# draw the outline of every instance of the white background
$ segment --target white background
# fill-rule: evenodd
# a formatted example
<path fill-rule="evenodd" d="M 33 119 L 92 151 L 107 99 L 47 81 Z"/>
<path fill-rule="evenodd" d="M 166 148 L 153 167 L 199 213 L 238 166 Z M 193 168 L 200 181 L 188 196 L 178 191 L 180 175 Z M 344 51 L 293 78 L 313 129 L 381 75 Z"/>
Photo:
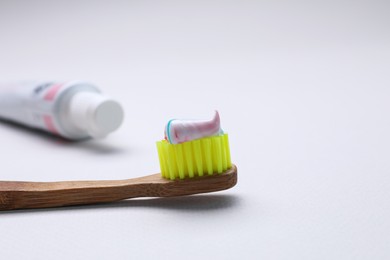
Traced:
<path fill-rule="evenodd" d="M 126 118 L 122 128 L 105 139 L 76 143 L 65 142 L 42 133 L 3 123 L 0 124 L 1 180 L 49 181 L 93 179 L 123 179 L 159 172 L 155 142 L 163 137 L 164 124 L 171 118 L 210 118 L 214 109 L 219 109 L 224 130 L 229 132 L 233 161 L 239 168 L 239 183 L 233 189 L 215 194 L 169 199 L 130 200 L 109 205 L 6 212 L 0 213 L 0 237 L 1 259 L 323 259 L 390 259 L 390 253 L 390 118 L 390 5 L 387 1 L 78 1 L 0 1 L 0 81 L 5 82 L 24 80 L 86 80 L 96 83 L 106 93 L 118 99 L 125 108 Z"/>

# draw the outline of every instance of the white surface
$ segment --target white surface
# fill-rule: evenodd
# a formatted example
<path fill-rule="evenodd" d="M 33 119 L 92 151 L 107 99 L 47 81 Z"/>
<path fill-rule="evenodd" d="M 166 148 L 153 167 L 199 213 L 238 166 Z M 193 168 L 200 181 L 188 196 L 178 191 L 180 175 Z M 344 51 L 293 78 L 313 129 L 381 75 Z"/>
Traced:
<path fill-rule="evenodd" d="M 320 2 L 240 1 L 54 1 L 0 1 L 0 68 L 2 81 L 33 79 L 82 79 L 94 82 L 106 93 L 123 103 L 126 115 L 124 124 L 119 131 L 104 140 L 79 143 L 66 143 L 46 135 L 2 123 L 0 127 L 1 179 L 43 181 L 83 179 L 117 179 L 134 177 L 159 171 L 154 141 L 163 137 L 163 127 L 171 117 L 208 118 L 214 109 L 219 109 L 223 128 L 229 132 L 233 160 L 239 167 L 239 183 L 235 188 L 216 194 L 172 199 L 132 200 L 107 206 L 72 207 L 64 209 L 23 211 L 0 213 L 1 259 L 390 259 L 390 221 L 390 137 L 389 104 L 390 90 L 390 21 L 388 1 L 324 1 Z"/>

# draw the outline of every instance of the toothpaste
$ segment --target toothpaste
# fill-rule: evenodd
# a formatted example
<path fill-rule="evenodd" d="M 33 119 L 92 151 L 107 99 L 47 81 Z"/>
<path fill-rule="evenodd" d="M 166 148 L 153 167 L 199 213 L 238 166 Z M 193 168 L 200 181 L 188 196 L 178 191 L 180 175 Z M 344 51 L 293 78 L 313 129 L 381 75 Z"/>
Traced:
<path fill-rule="evenodd" d="M 31 82 L 27 83 L 0 85 L 0 118 L 4 120 L 9 120 L 30 127 L 39 129 L 73 140 L 77 140 L 92 137 L 103 137 L 115 130 L 122 124 L 124 114 L 123 110 L 119 103 L 109 97 L 102 95 L 97 87 L 91 84 L 84 82 L 67 82 L 63 83 L 53 82 Z"/>
<path fill-rule="evenodd" d="M 210 120 L 183 120 L 173 119 L 168 122 L 165 128 L 165 138 L 169 143 L 173 144 L 177 144 L 194 140 L 206 137 L 224 134 L 220 126 L 220 119 L 218 111 L 215 111 L 214 117 Z"/>

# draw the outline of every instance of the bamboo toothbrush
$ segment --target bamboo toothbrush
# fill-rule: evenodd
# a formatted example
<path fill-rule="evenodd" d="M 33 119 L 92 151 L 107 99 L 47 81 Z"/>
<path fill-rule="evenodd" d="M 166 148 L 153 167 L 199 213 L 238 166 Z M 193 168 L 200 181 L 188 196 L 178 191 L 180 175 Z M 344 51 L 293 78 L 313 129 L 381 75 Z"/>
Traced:
<path fill-rule="evenodd" d="M 227 134 L 223 134 L 218 128 L 219 135 L 210 136 L 210 128 L 217 123 L 219 129 L 219 116 L 217 112 L 213 120 L 192 122 L 170 121 L 166 129 L 167 139 L 176 139 L 157 142 L 157 146 L 162 174 L 155 174 L 138 178 L 123 180 L 95 181 L 34 182 L 0 181 L 0 210 L 6 210 L 36 208 L 43 208 L 111 202 L 130 198 L 143 197 L 171 197 L 211 192 L 229 189 L 237 183 L 237 167 L 230 160 L 230 154 Z M 184 134 L 184 143 L 179 140 Z M 191 140 L 191 135 L 196 137 L 196 140 Z"/>

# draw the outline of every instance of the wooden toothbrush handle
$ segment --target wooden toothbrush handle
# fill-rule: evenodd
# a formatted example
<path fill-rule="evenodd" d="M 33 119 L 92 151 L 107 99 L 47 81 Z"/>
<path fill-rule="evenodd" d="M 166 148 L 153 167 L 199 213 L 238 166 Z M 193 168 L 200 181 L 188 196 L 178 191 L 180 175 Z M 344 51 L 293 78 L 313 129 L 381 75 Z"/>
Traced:
<path fill-rule="evenodd" d="M 173 181 L 162 178 L 160 174 L 155 174 L 139 178 L 124 180 L 100 181 L 75 181 L 53 182 L 26 182 L 0 181 L 0 210 L 58 207 L 62 206 L 92 204 L 116 201 L 129 198 L 142 197 L 165 197 L 178 196 L 209 192 L 227 189 L 233 187 L 237 181 L 237 169 L 234 165 L 231 169 L 220 175 Z"/>
<path fill-rule="evenodd" d="M 145 184 L 132 185 L 130 186 L 124 181 L 83 181 L 61 182 L 14 182 L 0 182 L 0 210 L 35 208 L 41 208 L 98 203 L 99 202 L 109 202 L 128 198 L 141 196 L 145 193 L 142 189 Z"/>

